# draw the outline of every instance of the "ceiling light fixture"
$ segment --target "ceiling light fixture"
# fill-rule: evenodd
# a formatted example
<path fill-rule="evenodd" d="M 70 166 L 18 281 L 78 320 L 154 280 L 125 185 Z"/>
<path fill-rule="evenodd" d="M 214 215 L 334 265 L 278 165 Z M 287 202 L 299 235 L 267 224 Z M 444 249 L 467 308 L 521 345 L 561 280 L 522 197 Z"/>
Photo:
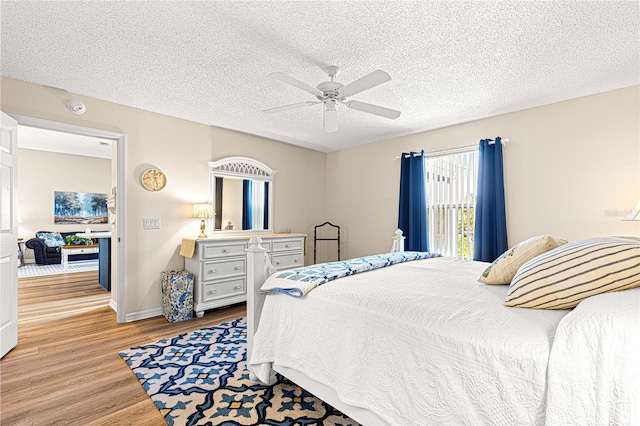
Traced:
<path fill-rule="evenodd" d="M 80 115 L 85 113 L 86 111 L 86 107 L 84 103 L 78 100 L 70 100 L 67 105 L 70 111 L 76 114 Z"/>

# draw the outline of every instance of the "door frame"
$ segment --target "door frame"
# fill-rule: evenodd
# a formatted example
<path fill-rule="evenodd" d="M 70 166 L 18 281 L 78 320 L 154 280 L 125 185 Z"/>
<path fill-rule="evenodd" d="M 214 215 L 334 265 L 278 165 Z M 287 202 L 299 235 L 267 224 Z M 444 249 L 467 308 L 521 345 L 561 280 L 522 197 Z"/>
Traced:
<path fill-rule="evenodd" d="M 114 140 L 117 148 L 116 171 L 116 196 L 117 216 L 116 237 L 112 236 L 112 243 L 116 242 L 117 250 L 116 292 L 116 322 L 121 323 L 126 322 L 126 245 L 126 195 L 127 191 L 126 184 L 126 145 L 127 139 L 126 134 L 81 126 L 32 117 L 8 113 L 20 125 L 92 137 Z"/>

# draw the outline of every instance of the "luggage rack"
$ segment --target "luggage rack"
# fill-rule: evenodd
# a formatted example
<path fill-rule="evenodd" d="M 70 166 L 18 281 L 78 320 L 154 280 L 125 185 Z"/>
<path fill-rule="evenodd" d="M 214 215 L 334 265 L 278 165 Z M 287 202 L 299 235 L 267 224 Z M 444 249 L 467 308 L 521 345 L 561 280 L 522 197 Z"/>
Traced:
<path fill-rule="evenodd" d="M 314 226 L 314 264 L 316 264 L 317 241 L 337 241 L 337 245 L 338 261 L 342 260 L 341 259 L 340 250 L 340 227 L 331 223 L 327 221 L 320 225 Z M 317 238 L 317 229 L 323 227 L 327 225 L 334 228 L 337 228 L 337 238 Z"/>

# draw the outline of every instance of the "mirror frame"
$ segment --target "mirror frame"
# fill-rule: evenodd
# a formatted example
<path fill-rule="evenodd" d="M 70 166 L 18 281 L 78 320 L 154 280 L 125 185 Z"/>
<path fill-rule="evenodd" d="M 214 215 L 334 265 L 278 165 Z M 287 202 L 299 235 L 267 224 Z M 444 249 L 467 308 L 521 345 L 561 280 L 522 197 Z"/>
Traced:
<path fill-rule="evenodd" d="M 270 183 L 268 195 L 269 199 L 268 214 L 268 229 L 260 230 L 235 230 L 231 231 L 217 230 L 212 226 L 208 229 L 213 229 L 213 233 L 218 233 L 226 235 L 239 234 L 264 234 L 273 232 L 274 190 L 274 180 L 277 170 L 272 169 L 263 163 L 252 158 L 237 156 L 232 157 L 227 157 L 216 161 L 208 162 L 210 173 L 210 202 L 216 211 L 215 199 L 216 201 L 216 177 L 230 177 L 234 178 L 255 180 Z"/>

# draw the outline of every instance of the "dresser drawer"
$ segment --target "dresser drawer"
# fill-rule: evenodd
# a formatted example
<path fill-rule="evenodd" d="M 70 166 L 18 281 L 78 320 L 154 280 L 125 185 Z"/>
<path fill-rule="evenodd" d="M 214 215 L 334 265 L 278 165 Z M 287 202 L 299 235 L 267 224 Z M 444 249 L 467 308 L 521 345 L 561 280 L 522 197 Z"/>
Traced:
<path fill-rule="evenodd" d="M 299 267 L 304 266 L 303 257 L 302 253 L 292 253 L 288 254 L 276 254 L 272 255 L 272 264 L 278 269 L 285 269 Z"/>
<path fill-rule="evenodd" d="M 276 252 L 296 250 L 303 250 L 303 239 L 292 239 L 290 240 L 277 240 L 273 241 L 272 252 Z"/>
<path fill-rule="evenodd" d="M 233 256 L 245 255 L 246 242 L 239 241 L 237 242 L 227 242 L 211 243 L 207 243 L 202 246 L 202 258 L 204 259 Z"/>
<path fill-rule="evenodd" d="M 98 253 L 98 249 L 97 247 L 93 248 L 75 248 L 75 247 L 72 249 L 65 249 L 66 252 L 70 255 L 87 254 L 91 254 Z"/>
<path fill-rule="evenodd" d="M 206 302 L 237 295 L 241 295 L 246 293 L 246 277 L 240 277 L 219 281 L 214 283 L 203 285 L 202 290 L 203 288 L 202 300 L 199 302 Z"/>
<path fill-rule="evenodd" d="M 245 275 L 246 271 L 246 258 L 233 258 L 235 259 L 206 261 L 202 263 L 202 270 L 201 275 L 203 281 L 241 275 Z"/>

